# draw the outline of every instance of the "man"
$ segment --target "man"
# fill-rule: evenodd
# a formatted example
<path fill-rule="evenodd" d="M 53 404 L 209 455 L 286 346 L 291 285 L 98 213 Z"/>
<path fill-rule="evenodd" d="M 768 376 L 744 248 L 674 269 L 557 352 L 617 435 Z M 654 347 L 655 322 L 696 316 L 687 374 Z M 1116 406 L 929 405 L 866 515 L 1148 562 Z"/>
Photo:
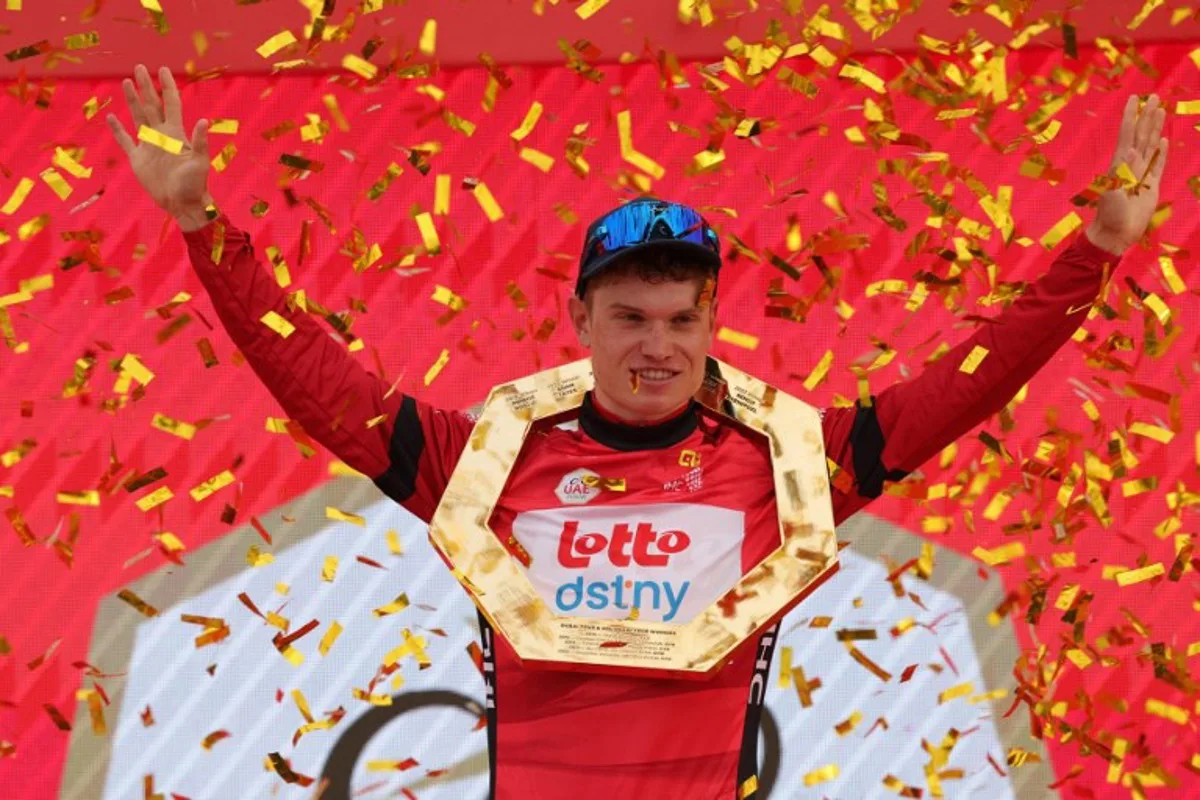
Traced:
<path fill-rule="evenodd" d="M 679 205 L 643 199 L 626 204 L 595 221 L 588 230 L 569 313 L 581 344 L 590 349 L 596 385 L 581 408 L 578 426 L 535 426 L 490 524 L 503 541 L 511 534 L 533 556 L 527 573 L 546 601 L 563 614 L 616 618 L 637 607 L 642 619 L 685 621 L 779 545 L 769 458 L 761 438 L 702 410 L 693 399 L 703 380 L 718 307 L 710 292 L 721 265 L 717 236 L 695 210 Z M 724 800 L 754 796 L 758 718 L 777 625 L 729 661 L 711 681 L 679 682 L 571 673 L 523 671 L 506 642 L 495 638 L 481 617 L 488 696 L 491 796 L 503 800 L 599 800 L 652 797 Z M 363 368 L 308 315 L 288 308 L 283 291 L 255 258 L 247 235 L 221 216 L 225 242 L 220 264 L 212 261 L 215 224 L 209 219 L 207 123 L 202 119 L 179 155 L 133 140 L 115 116 L 108 119 L 141 184 L 183 229 L 191 260 L 226 330 L 283 408 L 315 438 L 420 519 L 429 521 L 473 427 L 470 418 L 395 392 Z M 1140 111 L 1136 96 L 1126 104 L 1110 175 L 1124 162 L 1144 181 L 1135 191 L 1117 188 L 1102 195 L 1093 224 L 1056 258 L 1049 271 L 1008 308 L 913 379 L 885 389 L 868 405 L 825 410 L 822 421 L 827 454 L 845 475 L 832 499 L 839 523 L 960 436 L 1002 408 L 1076 330 L 1123 252 L 1143 235 L 1155 208 L 1165 163 L 1164 112 L 1153 95 Z M 160 70 L 161 96 L 143 66 L 123 86 L 134 122 L 185 142 L 179 92 L 168 69 Z M 627 478 L 627 492 L 603 491 L 582 479 L 586 474 Z M 259 320 L 270 310 L 289 320 L 295 331 L 284 338 Z M 988 354 L 971 374 L 959 368 L 977 345 Z"/>

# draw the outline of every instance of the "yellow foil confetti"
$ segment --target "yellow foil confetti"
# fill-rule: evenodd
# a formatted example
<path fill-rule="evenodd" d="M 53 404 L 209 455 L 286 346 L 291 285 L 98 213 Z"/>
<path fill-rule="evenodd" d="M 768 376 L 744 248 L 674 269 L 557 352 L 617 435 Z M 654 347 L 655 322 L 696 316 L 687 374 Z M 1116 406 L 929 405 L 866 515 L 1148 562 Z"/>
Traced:
<path fill-rule="evenodd" d="M 20 208 L 34 187 L 34 181 L 28 178 L 21 178 L 6 203 L 0 209 L 0 213 L 11 216 Z"/>
<path fill-rule="evenodd" d="M 141 511 L 146 512 L 164 503 L 173 498 L 173 493 L 169 487 L 163 486 L 152 493 L 138 499 L 135 504 Z"/>
<path fill-rule="evenodd" d="M 450 357 L 450 351 L 447 349 L 443 349 L 437 360 L 427 371 L 424 376 L 424 385 L 429 386 L 437 377 L 448 362 Z"/>
<path fill-rule="evenodd" d="M 530 134 L 543 113 L 543 105 L 537 101 L 533 101 L 524 118 L 520 126 L 510 134 L 515 141 L 520 142 Z"/>
<path fill-rule="evenodd" d="M 297 42 L 295 35 L 289 30 L 285 30 L 269 38 L 258 47 L 255 51 L 263 58 L 268 58 L 283 49 Z"/>
<path fill-rule="evenodd" d="M 330 555 L 325 557 L 322 568 L 321 579 L 324 582 L 333 582 L 336 576 L 339 562 L 338 556 Z"/>
<path fill-rule="evenodd" d="M 364 528 L 366 524 L 365 518 L 359 515 L 344 511 L 331 506 L 326 506 L 325 513 L 327 519 L 342 521 L 356 525 Z"/>
<path fill-rule="evenodd" d="M 371 80 L 375 78 L 378 72 L 378 68 L 373 64 L 358 56 L 352 53 L 348 53 L 344 55 L 342 62 L 342 67 L 354 73 L 365 80 Z"/>
<path fill-rule="evenodd" d="M 839 776 L 839 767 L 835 764 L 829 764 L 805 774 L 803 781 L 805 786 L 812 786 L 833 780 Z"/>
<path fill-rule="evenodd" d="M 334 644 L 343 631 L 343 627 L 335 620 L 323 636 L 318 646 L 319 653 L 323 656 L 327 655 Z"/>
<path fill-rule="evenodd" d="M 606 6 L 610 0 L 587 0 L 576 7 L 575 11 L 580 18 L 585 20 L 589 18 Z"/>
<path fill-rule="evenodd" d="M 834 360 L 834 355 L 832 350 L 827 350 L 824 355 L 804 381 L 803 385 L 806 390 L 811 392 L 825 379 Z"/>
<path fill-rule="evenodd" d="M 759 337 L 738 331 L 722 326 L 717 333 L 717 337 L 718 341 L 725 342 L 751 351 L 756 350 L 759 344 Z"/>
<path fill-rule="evenodd" d="M 183 142 L 158 131 L 146 125 L 141 125 L 138 131 L 138 138 L 139 140 L 160 148 L 169 153 L 177 155 L 182 153 L 184 146 Z"/>
<path fill-rule="evenodd" d="M 440 240 L 431 216 L 428 212 L 422 212 L 415 217 L 416 221 L 422 237 L 425 248 L 430 255 L 435 255 L 440 252 Z"/>
<path fill-rule="evenodd" d="M 1122 571 L 1116 575 L 1116 580 L 1119 586 L 1127 586 L 1143 582 L 1165 574 L 1166 570 L 1161 562 L 1157 562 L 1137 569 Z"/>
<path fill-rule="evenodd" d="M 1025 548 L 1022 542 L 1018 541 L 1005 544 L 990 551 L 978 546 L 972 551 L 973 555 L 990 566 L 995 566 L 1003 564 L 1025 555 Z"/>
<path fill-rule="evenodd" d="M 235 481 L 235 477 L 230 470 L 225 470 L 191 489 L 189 493 L 194 501 L 200 501 L 205 499 L 221 489 L 231 484 Z"/>
<path fill-rule="evenodd" d="M 504 213 L 488 188 L 483 182 L 479 182 L 474 187 L 472 191 L 479 204 L 491 222 L 496 222 L 504 217 Z"/>
<path fill-rule="evenodd" d="M 276 312 L 272 310 L 267 312 L 260 319 L 260 321 L 283 338 L 288 338 L 291 334 L 295 332 L 295 326 L 289 321 Z"/>
<path fill-rule="evenodd" d="M 976 344 L 959 367 L 959 371 L 968 374 L 974 374 L 976 370 L 988 355 L 989 351 L 985 348 Z"/>

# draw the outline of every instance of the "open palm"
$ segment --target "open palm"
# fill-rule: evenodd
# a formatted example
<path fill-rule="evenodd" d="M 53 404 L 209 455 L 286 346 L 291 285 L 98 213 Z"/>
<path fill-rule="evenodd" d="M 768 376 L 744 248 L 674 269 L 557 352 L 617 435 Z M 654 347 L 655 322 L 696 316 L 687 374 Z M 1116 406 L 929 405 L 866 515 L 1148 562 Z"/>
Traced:
<path fill-rule="evenodd" d="M 158 205 L 181 221 L 200 215 L 211 200 L 206 189 L 209 164 L 207 119 L 196 122 L 190 141 L 184 133 L 180 95 L 171 71 L 164 66 L 159 72 L 162 94 L 155 89 L 146 68 L 139 64 L 135 70 L 136 85 L 128 78 L 122 84 L 135 129 L 145 126 L 182 143 L 182 152 L 174 154 L 152 143 L 135 141 L 114 114 L 106 117 L 112 133 L 127 156 L 138 180 Z"/>
<path fill-rule="evenodd" d="M 1089 235 L 1098 244 L 1114 252 L 1121 252 L 1136 243 L 1144 234 L 1157 207 L 1167 156 L 1168 141 L 1162 135 L 1166 114 L 1157 95 L 1152 94 L 1140 112 L 1138 97 L 1132 94 L 1126 103 L 1115 150 L 1108 175 L 1118 179 L 1121 165 L 1126 164 L 1140 183 L 1134 187 L 1119 186 L 1106 192 L 1099 198 L 1096 217 Z"/>

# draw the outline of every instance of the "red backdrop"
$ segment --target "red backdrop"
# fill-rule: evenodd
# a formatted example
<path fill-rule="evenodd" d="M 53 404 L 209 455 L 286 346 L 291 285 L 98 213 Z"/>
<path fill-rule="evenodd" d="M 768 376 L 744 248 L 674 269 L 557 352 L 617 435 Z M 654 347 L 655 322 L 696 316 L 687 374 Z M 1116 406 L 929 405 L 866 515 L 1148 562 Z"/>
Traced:
<path fill-rule="evenodd" d="M 946 276 L 957 230 L 952 216 L 939 230 L 927 224 L 921 188 L 947 198 L 964 217 L 994 227 L 956 167 L 969 169 L 992 193 L 1011 185 L 1017 241 L 1005 247 L 996 232 L 981 242 L 1003 281 L 1033 280 L 1053 257 L 1036 242 L 1073 207 L 1069 202 L 1107 162 L 1125 95 L 1157 88 L 1171 104 L 1197 97 L 1188 44 L 1139 48 L 1146 67 L 1114 70 L 1103 53 L 1084 47 L 1077 61 L 1056 50 L 1010 53 L 1011 107 L 997 110 L 984 143 L 971 117 L 944 121 L 893 83 L 886 97 L 845 80 L 821 79 L 814 98 L 787 89 L 773 76 L 753 92 L 736 83 L 714 100 L 690 66 L 686 85 L 664 90 L 654 65 L 606 65 L 603 83 L 591 83 L 562 67 L 506 68 L 512 82 L 489 113 L 480 107 L 488 73 L 479 68 L 444 72 L 431 82 L 447 94 L 442 102 L 394 79 L 366 90 L 327 76 L 228 77 L 184 88 L 187 116 L 237 119 L 237 136 L 213 135 L 213 151 L 236 142 L 237 153 L 213 190 L 233 219 L 253 231 L 258 246 L 279 245 L 295 283 L 333 310 L 360 308 L 354 330 L 368 345 L 358 356 L 430 403 L 463 406 L 480 399 L 490 385 L 578 355 L 561 310 L 569 285 L 547 273 L 570 273 L 584 223 L 626 193 L 633 169 L 621 158 L 615 114 L 632 107 L 633 144 L 666 170 L 653 191 L 703 206 L 721 229 L 731 258 L 720 288 L 722 324 L 761 338 L 753 351 L 720 343 L 715 353 L 818 405 L 857 394 L 850 366 L 885 345 L 899 354 L 870 378 L 875 390 L 918 368 L 939 343 L 964 336 L 987 286 L 978 260 L 968 270 L 965 291 L 906 311 L 906 296 L 867 295 L 867 285 L 892 277 L 913 284 L 919 270 Z M 114 81 L 62 80 L 45 108 L 36 107 L 36 85 L 11 84 L 0 101 L 8 128 L 0 146 L 0 202 L 30 177 L 35 189 L 12 215 L 1 217 L 0 298 L 19 291 L 22 281 L 52 274 L 53 286 L 5 305 L 15 334 L 0 356 L 0 451 L 21 454 L 0 470 L 4 509 L 18 509 L 38 543 L 26 548 L 7 519 L 0 540 L 0 632 L 10 653 L 0 653 L 0 739 L 15 751 L 0 760 L 0 784 L 40 798 L 57 786 L 67 740 L 43 708 L 48 702 L 72 719 L 96 602 L 158 563 L 151 535 L 169 529 L 193 549 L 231 529 L 219 517 L 226 502 L 237 507 L 237 524 L 295 497 L 327 477 L 327 455 L 304 460 L 286 437 L 264 431 L 264 419 L 282 414 L 227 342 L 187 265 L 181 240 L 139 190 L 99 116 L 85 120 L 85 101 L 120 98 Z M 1175 118 L 1164 205 L 1171 213 L 1145 248 L 1129 253 L 1107 299 L 1117 318 L 1087 322 L 1088 339 L 1068 345 L 1030 386 L 1009 427 L 983 425 L 1010 453 L 975 504 L 884 498 L 875 510 L 919 533 L 928 516 L 955 519 L 943 541 L 965 553 L 1014 541 L 1001 528 L 1028 516 L 1043 522 L 1021 539 L 1030 557 L 1000 568 L 1014 593 L 1027 599 L 1033 574 L 1052 581 L 1045 613 L 1031 626 L 1021 605 L 1008 618 L 1031 653 L 1044 644 L 1048 668 L 1071 646 L 1071 627 L 1051 604 L 1067 583 L 1095 594 L 1083 638 L 1094 662 L 1081 669 L 1068 661 L 1045 699 L 1067 702 L 1065 722 L 1086 735 L 1047 731 L 1056 774 L 1081 796 L 1124 796 L 1101 757 L 1079 755 L 1081 741 L 1130 740 L 1122 771 L 1155 763 L 1194 791 L 1195 694 L 1156 677 L 1150 646 L 1164 644 L 1169 673 L 1186 675 L 1199 634 L 1196 572 L 1120 588 L 1106 567 L 1176 562 L 1176 539 L 1153 531 L 1178 505 L 1190 506 L 1197 482 L 1196 291 L 1173 292 L 1158 258 L 1168 254 L 1187 287 L 1195 287 L 1193 203 L 1187 182 L 1199 167 L 1187 118 Z M 1112 432 L 1123 431 L 1140 464 L 1122 479 L 1102 482 L 1115 522 L 1102 528 L 1076 493 L 1070 519 L 1084 524 L 1069 543 L 1052 544 L 1051 518 L 1061 477 L 1090 450 L 1106 460 Z M 115 457 L 122 475 L 163 467 L 176 498 L 147 515 L 124 490 L 101 491 L 98 507 L 63 505 L 55 493 L 96 489 Z M 688 166 L 728 109 L 777 125 L 753 140 L 724 136 L 725 162 L 714 171 L 688 177 Z M 1062 129 L 1044 146 L 1034 143 L 1022 122 L 1045 100 L 1084 66 L 1094 65 L 1087 89 L 1056 114 Z M 381 271 L 422 244 L 413 213 L 433 210 L 436 175 L 451 176 L 450 214 L 436 217 L 443 253 Z M 1147 318 L 1140 292 L 1156 292 L 1171 309 L 1178 334 L 1161 355 L 1147 354 Z M 40 178 L 57 146 L 76 149 L 91 178 L 67 177 L 75 193 L 61 201 Z M 978 470 L 987 448 L 972 434 L 947 468 L 929 464 L 927 482 L 964 483 Z M 548 175 L 518 158 L 510 137 L 535 99 L 546 112 L 524 143 L 557 159 Z M 844 130 L 871 131 L 862 104 L 880 102 L 909 140 L 854 145 Z M 782 279 L 789 294 L 815 301 L 805 323 L 769 318 L 763 312 L 770 283 Z M 1053 430 L 1074 435 L 1050 478 L 1023 475 L 1021 468 Z M 139 397 L 115 393 L 116 363 L 133 352 L 156 376 Z M 837 236 L 864 236 L 861 247 L 824 255 L 835 288 L 825 295 L 811 245 Z M 562 158 L 571 129 L 587 124 L 589 176 L 579 177 Z M 197 504 L 186 491 L 244 458 L 235 468 L 239 484 Z M 506 216 L 493 224 L 461 184 L 468 177 L 486 182 Z M 356 236 L 381 250 L 381 260 L 359 275 L 343 251 Z M 204 426 L 190 443 L 150 427 L 157 413 Z M 436 285 L 448 286 L 470 304 L 448 322 L 431 298 Z M 895 231 L 872 212 L 876 179 L 908 229 Z M 322 171 L 284 182 L 283 152 L 322 161 Z M 827 349 L 835 356 L 829 379 L 810 393 L 800 385 Z M 406 160 L 406 149 L 430 141 L 440 145 L 425 176 Z M 80 529 L 70 566 L 47 540 L 66 536 L 73 511 Z M 1016 495 L 996 523 L 982 519 L 988 500 L 1007 487 Z M 365 193 L 393 161 L 405 172 L 374 202 Z M 1127 433 L 1135 421 L 1173 429 L 1168 445 Z M 322 142 L 301 141 L 306 112 L 332 123 Z M 900 61 L 877 55 L 864 63 L 889 80 L 899 75 Z M 84 357 L 94 358 L 83 392 L 63 397 Z M 1146 710 L 1152 699 L 1187 711 L 1183 725 Z M 479 126 L 470 137 L 448 126 L 443 108 Z M 1152 476 L 1157 488 L 1125 498 L 1124 483 Z M 301 263 L 299 245 L 303 220 L 311 220 L 312 253 Z M 444 348 L 451 359 L 430 386 L 422 378 Z M 18 227 L 48 213 L 46 228 L 22 241 Z M 206 370 L 196 342 L 209 339 L 220 364 Z M 770 262 L 768 250 L 804 271 L 796 281 Z M 154 312 L 183 290 L 193 297 L 165 317 Z M 806 247 L 795 254 L 786 245 L 792 216 Z M 902 161 L 910 177 L 879 174 L 886 158 Z M 339 130 L 323 98 L 333 95 L 349 129 Z M 298 127 L 268 142 L 262 134 L 289 119 Z M 1196 530 L 1194 508 L 1182 508 L 1180 534 Z M 529 300 L 520 310 L 505 289 L 512 281 Z M 1080 407 L 1086 392 L 1100 412 L 1094 424 Z M 917 253 L 904 251 L 922 229 L 931 237 Z M 1040 178 L 1021 164 L 1039 156 L 1047 162 Z M 1050 555 L 1067 553 L 1077 566 L 1055 566 Z M 855 310 L 847 324 L 836 313 L 839 300 Z M 1118 344 L 1106 361 L 1095 355 L 1105 341 Z M 170 336 L 165 330 L 185 312 L 191 319 Z M 250 212 L 260 198 L 270 205 L 262 219 Z M 96 246 L 67 237 L 89 231 Z M 290 208 L 281 182 L 301 201 Z M 307 197 L 329 213 L 322 223 Z"/>

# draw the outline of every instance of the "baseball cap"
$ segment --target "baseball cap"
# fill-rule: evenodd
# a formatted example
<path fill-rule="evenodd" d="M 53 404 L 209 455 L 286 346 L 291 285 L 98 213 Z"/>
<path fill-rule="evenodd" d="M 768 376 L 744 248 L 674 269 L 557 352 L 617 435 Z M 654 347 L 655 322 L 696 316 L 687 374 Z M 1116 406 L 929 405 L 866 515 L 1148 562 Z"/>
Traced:
<path fill-rule="evenodd" d="M 642 196 L 602 215 L 588 226 L 581 255 L 575 295 L 582 297 L 588 281 L 616 260 L 633 253 L 653 248 L 670 248 L 718 272 L 721 265 L 719 237 L 715 231 L 698 211 L 688 206 Z"/>

